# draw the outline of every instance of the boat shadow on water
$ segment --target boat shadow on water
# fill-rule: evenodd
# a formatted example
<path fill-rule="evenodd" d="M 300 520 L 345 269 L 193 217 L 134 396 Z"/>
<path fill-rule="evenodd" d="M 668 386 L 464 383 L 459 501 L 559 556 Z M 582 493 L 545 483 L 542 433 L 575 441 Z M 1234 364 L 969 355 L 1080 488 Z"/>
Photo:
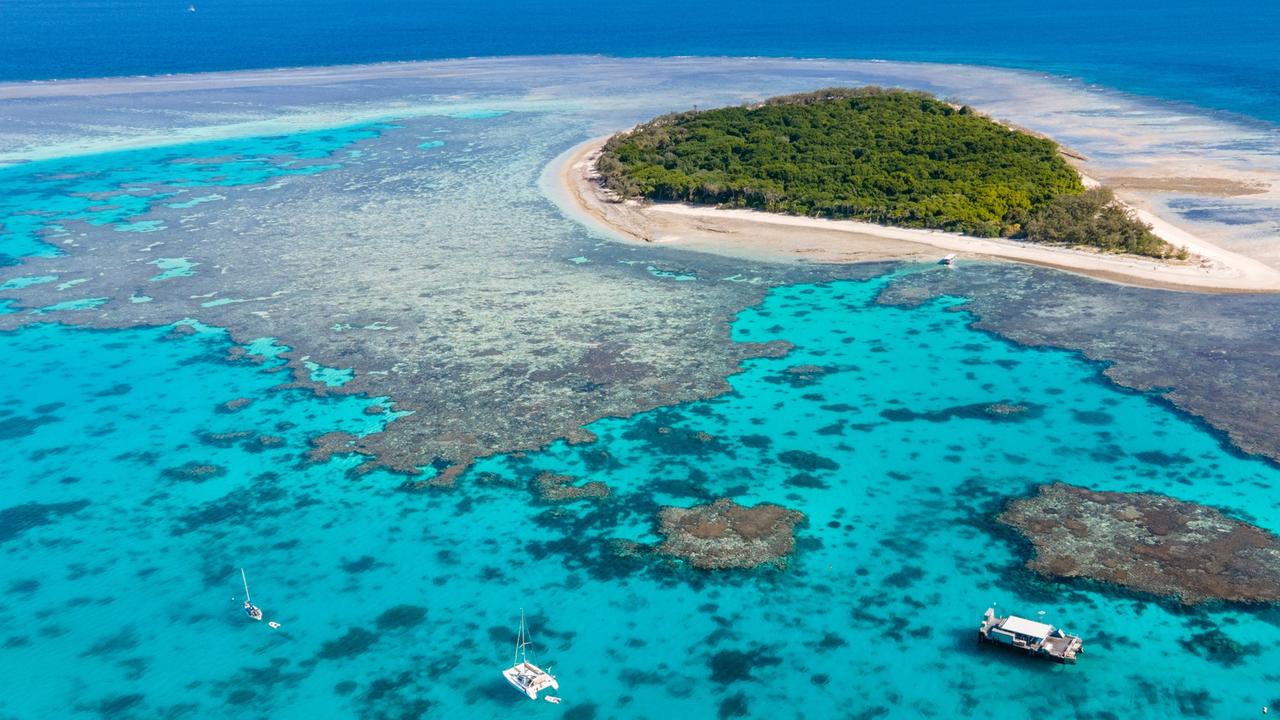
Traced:
<path fill-rule="evenodd" d="M 546 702 L 545 695 L 539 697 L 538 702 L 531 701 L 528 697 L 515 692 L 505 678 L 500 677 L 493 681 L 487 681 L 482 684 L 473 686 L 466 692 L 466 701 L 468 705 L 489 704 L 510 709 L 524 708 L 529 709 L 545 706 L 550 710 L 554 703 Z"/>
<path fill-rule="evenodd" d="M 951 641 L 945 644 L 953 655 L 959 655 L 962 660 L 971 660 L 975 663 L 985 664 L 989 667 L 1001 667 L 1015 669 L 1019 672 L 1028 672 L 1046 674 L 1061 672 L 1068 667 L 1074 672 L 1078 666 L 1067 666 L 1030 655 L 1020 650 L 979 642 L 976 623 L 972 629 L 952 628 L 947 635 Z"/>
<path fill-rule="evenodd" d="M 492 681 L 487 681 L 482 684 L 474 686 L 467 693 L 468 704 L 474 704 L 479 701 L 507 707 L 531 706 L 530 700 L 526 697 L 512 691 L 510 684 L 502 676 Z"/>

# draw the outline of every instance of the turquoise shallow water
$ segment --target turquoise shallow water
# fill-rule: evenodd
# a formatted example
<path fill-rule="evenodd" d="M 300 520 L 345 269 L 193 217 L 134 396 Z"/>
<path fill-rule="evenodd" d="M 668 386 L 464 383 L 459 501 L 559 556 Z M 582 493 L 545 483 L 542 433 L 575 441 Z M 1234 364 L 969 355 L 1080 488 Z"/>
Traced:
<path fill-rule="evenodd" d="M 353 143 L 375 137 L 390 126 L 374 124 L 281 135 L 240 138 L 72 156 L 0 168 L 0 265 L 13 263 L 24 257 L 57 255 L 59 244 L 76 242 L 76 224 L 110 227 L 117 231 L 151 233 L 168 229 L 161 221 L 136 219 L 161 203 L 180 210 L 226 199 L 222 195 L 195 192 L 203 188 L 254 185 L 282 176 L 312 174 L 341 167 L 339 152 Z M 177 259 L 166 258 L 157 281 L 185 274 Z"/>
<path fill-rule="evenodd" d="M 1064 351 L 1023 348 L 970 328 L 954 297 L 907 309 L 875 305 L 886 278 L 776 288 L 732 325 L 738 341 L 787 340 L 797 346 L 786 358 L 752 360 L 719 398 L 592 424 L 596 442 L 483 461 L 452 490 L 405 493 L 389 475 L 349 476 L 352 458 L 306 464 L 306 438 L 333 430 L 376 431 L 388 418 L 363 412 L 377 398 L 322 398 L 282 388 L 276 366 L 223 360 L 232 343 L 217 329 L 88 331 L 43 324 L 0 335 L 11 378 L 0 390 L 0 430 L 11 448 L 0 534 L 3 639 L 0 678 L 24 678 L 20 691 L 0 694 L 0 717 L 234 717 L 505 717 L 521 715 L 589 717 L 1026 717 L 1029 698 L 1044 717 L 1241 717 L 1274 700 L 1280 621 L 1272 612 L 1229 608 L 1189 609 L 1101 589 L 1040 581 L 1018 569 L 1021 549 L 990 523 L 999 501 L 1042 482 L 1062 480 L 1097 489 L 1151 490 L 1217 506 L 1276 532 L 1276 468 L 1231 452 L 1201 426 L 1147 396 L 1118 390 L 1102 378 L 1099 366 Z M 612 539 L 653 540 L 654 514 L 660 504 L 690 505 L 723 494 L 744 503 L 777 502 L 807 514 L 789 569 L 712 575 L 613 553 Z M 1086 636 L 1086 654 L 1076 667 L 1057 667 L 979 650 L 971 640 L 981 612 L 990 603 L 1057 622 Z M 531 704 L 506 688 L 499 675 L 521 605 L 530 612 L 539 654 L 560 675 L 565 705 Z M 614 492 L 607 500 L 547 505 L 536 500 L 529 483 L 543 469 L 606 482 Z M 241 565 L 248 567 L 255 599 L 280 630 L 244 620 L 237 601 Z M 995 402 L 1018 402 L 1031 410 L 1003 421 L 973 409 Z M 223 404 L 239 397 L 253 401 L 234 411 Z"/>
<path fill-rule="evenodd" d="M 199 325 L 96 331 L 46 324 L 0 334 L 7 379 L 0 387 L 0 434 L 9 459 L 0 513 L 0 679 L 0 717 L 557 717 L 1027 717 L 1029 705 L 1046 717 L 1244 717 L 1275 701 L 1280 618 L 1273 609 L 1185 608 L 1096 587 L 1045 582 L 1021 570 L 1024 549 L 990 521 L 1002 502 L 1043 482 L 1066 481 L 1095 489 L 1150 490 L 1212 505 L 1277 532 L 1277 468 L 1232 452 L 1217 435 L 1151 397 L 1116 389 L 1094 364 L 1072 353 L 1021 347 L 971 328 L 956 296 L 908 310 L 874 303 L 894 277 L 776 288 L 732 323 L 738 341 L 786 340 L 796 347 L 786 358 L 750 360 L 720 398 L 592 423 L 593 442 L 483 460 L 452 489 L 410 493 L 396 475 L 351 473 L 360 457 L 308 462 L 308 440 L 331 431 L 375 433 L 393 418 L 365 411 L 385 398 L 324 396 L 278 387 L 289 380 L 270 337 L 246 343 L 263 365 L 225 359 L 234 346 L 224 331 Z M 84 243 L 170 238 L 183 231 L 180 211 L 225 218 L 286 175 L 320 173 L 348 193 L 341 170 L 391 151 L 364 143 L 392 126 L 379 125 L 44 161 L 0 170 L 1 251 L 13 262 L 49 253 L 94 226 Z M 652 543 L 660 506 L 697 504 L 719 496 L 786 505 L 807 515 L 788 569 L 711 574 L 615 553 L 617 539 Z M 1063 625 L 1087 638 L 1082 664 L 1065 669 L 978 650 L 972 640 L 981 611 L 991 603 Z M 581 238 L 555 246 L 544 261 L 600 273 L 632 268 L 658 291 L 764 278 L 638 249 L 620 260 Z M 193 294 L 192 284 L 220 276 L 217 262 L 175 244 L 140 255 L 134 303 L 181 292 L 208 310 L 247 299 Z M 38 319 L 78 323 L 101 305 L 96 278 L 56 269 L 79 256 L 37 262 L 2 285 L 6 295 L 63 287 Z M 529 610 L 539 655 L 563 680 L 561 707 L 525 702 L 500 679 L 520 606 Z M 491 160 L 485 146 L 424 126 L 403 144 L 413 165 L 441 156 L 472 184 L 478 175 L 450 149 Z M 547 505 L 530 486 L 542 470 L 608 483 L 607 500 Z M 449 216 L 451 228 L 517 243 L 524 226 L 479 202 Z M 279 630 L 245 620 L 238 603 L 240 566 L 247 567 L 256 600 Z M 299 358 L 313 381 L 340 390 L 355 373 Z M 1002 419 L 981 410 L 996 401 L 1025 405 L 1028 412 Z M 333 211 L 297 188 L 273 201 Z M 333 330 L 383 329 L 382 316 L 333 325 Z M 529 205 L 528 223 L 552 221 L 543 205 Z M 411 192 L 445 198 L 442 185 L 425 183 Z M 3 297 L 0 314 L 32 309 Z M 485 111 L 455 118 L 469 123 L 499 116 Z"/>

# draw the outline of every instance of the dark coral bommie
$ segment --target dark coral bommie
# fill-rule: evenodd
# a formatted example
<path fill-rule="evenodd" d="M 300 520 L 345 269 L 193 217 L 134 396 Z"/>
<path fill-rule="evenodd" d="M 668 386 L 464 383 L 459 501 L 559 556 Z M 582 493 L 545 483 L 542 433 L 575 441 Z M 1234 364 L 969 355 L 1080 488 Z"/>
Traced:
<path fill-rule="evenodd" d="M 983 410 L 990 415 L 1005 416 L 1023 414 L 1029 409 L 1026 405 L 1003 402 L 998 402 L 986 406 Z"/>
<path fill-rule="evenodd" d="M 7 508 L 0 509 L 0 543 L 3 543 L 36 526 L 55 523 L 60 516 L 77 512 L 89 505 L 89 500 L 78 500 L 69 502 L 45 504 L 37 503 L 27 503 Z"/>
<path fill-rule="evenodd" d="M 1011 501 L 997 520 L 1018 530 L 1031 541 L 1037 554 L 1026 565 L 1040 574 L 1053 577 L 1086 578 L 1160 596 L 1175 597 L 1188 605 L 1214 599 L 1239 602 L 1280 602 L 1280 537 L 1253 525 L 1227 517 L 1215 509 L 1156 494 L 1099 492 L 1060 483 L 1040 487 L 1037 496 Z"/>
<path fill-rule="evenodd" d="M 323 643 L 316 657 L 323 660 L 344 659 L 362 654 L 378 641 L 378 635 L 362 628 L 352 627 L 342 636 Z"/>
<path fill-rule="evenodd" d="M 381 631 L 411 628 L 421 623 L 427 614 L 427 608 L 413 605 L 401 604 L 389 608 L 378 616 L 376 620 L 377 627 Z"/>
<path fill-rule="evenodd" d="M 232 431 L 228 432 L 204 432 L 200 434 L 200 441 L 204 444 L 221 448 L 229 448 L 246 439 L 253 435 L 253 431 Z"/>
<path fill-rule="evenodd" d="M 596 499 L 608 497 L 610 493 L 609 487 L 601 481 L 590 481 L 580 486 L 572 484 L 575 479 L 570 476 L 554 474 L 549 472 L 541 472 L 534 478 L 534 484 L 542 500 L 554 502 L 568 501 L 582 499 Z"/>
<path fill-rule="evenodd" d="M 239 397 L 228 401 L 218 406 L 218 411 L 224 413 L 236 412 L 250 405 L 254 401 L 250 398 L 244 397 Z"/>
<path fill-rule="evenodd" d="M 165 477 L 176 481 L 193 482 L 201 482 L 222 476 L 226 473 L 226 468 L 210 463 L 201 463 L 192 461 L 180 466 L 165 469 L 162 473 Z"/>

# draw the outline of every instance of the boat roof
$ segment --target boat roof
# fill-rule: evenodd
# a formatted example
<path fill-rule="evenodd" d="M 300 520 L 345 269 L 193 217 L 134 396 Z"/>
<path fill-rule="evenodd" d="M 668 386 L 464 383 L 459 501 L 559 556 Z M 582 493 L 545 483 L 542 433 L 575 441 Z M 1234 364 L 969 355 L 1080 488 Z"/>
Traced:
<path fill-rule="evenodd" d="M 1015 633 L 1036 638 L 1045 638 L 1053 631 L 1053 627 L 1047 624 L 1026 619 L 1011 615 L 1004 619 L 999 625 L 1001 629 Z"/>

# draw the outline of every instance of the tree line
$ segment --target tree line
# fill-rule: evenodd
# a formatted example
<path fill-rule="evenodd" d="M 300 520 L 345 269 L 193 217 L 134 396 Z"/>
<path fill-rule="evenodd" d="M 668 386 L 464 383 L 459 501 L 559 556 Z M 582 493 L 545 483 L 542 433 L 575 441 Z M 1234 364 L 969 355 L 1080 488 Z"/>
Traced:
<path fill-rule="evenodd" d="M 984 237 L 1006 237 L 1162 257 L 1186 256 L 1157 237 L 1105 189 L 1086 190 L 1051 140 L 1003 126 L 965 106 L 957 107 L 920 92 L 867 87 L 833 88 L 770 99 L 755 105 L 666 114 L 608 140 L 597 165 L 605 185 L 623 196 L 747 208 L 809 216 L 861 220 L 896 226 L 940 229 Z"/>

